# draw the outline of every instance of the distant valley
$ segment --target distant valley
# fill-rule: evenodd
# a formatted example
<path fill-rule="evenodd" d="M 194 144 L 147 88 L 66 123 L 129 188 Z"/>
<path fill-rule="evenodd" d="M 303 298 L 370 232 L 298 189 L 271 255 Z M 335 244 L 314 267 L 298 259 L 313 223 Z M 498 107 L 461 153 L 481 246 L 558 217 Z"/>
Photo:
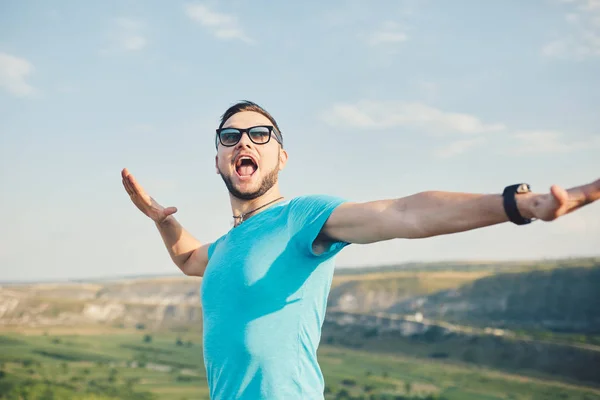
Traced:
<path fill-rule="evenodd" d="M 328 302 L 328 311 L 409 315 L 422 314 L 425 319 L 484 327 L 588 333 L 593 334 L 600 332 L 600 258 L 593 258 L 511 263 L 427 263 L 353 269 L 338 269 L 335 274 Z M 34 326 L 105 324 L 127 328 L 142 324 L 151 329 L 201 323 L 200 289 L 201 279 L 182 276 L 171 277 L 124 279 L 84 282 L 28 284 L 6 284 L 0 286 L 0 326 Z"/>
<path fill-rule="evenodd" d="M 532 262 L 494 263 L 428 263 L 353 269 L 337 269 L 330 294 L 322 341 L 333 345 L 485 365 L 510 371 L 556 375 L 569 379 L 600 385 L 600 338 L 600 257 Z M 75 327 L 79 329 L 99 327 L 119 330 L 201 332 L 200 279 L 181 276 L 70 283 L 50 283 L 25 285 L 5 284 L 0 287 L 0 329 L 19 331 Z"/>

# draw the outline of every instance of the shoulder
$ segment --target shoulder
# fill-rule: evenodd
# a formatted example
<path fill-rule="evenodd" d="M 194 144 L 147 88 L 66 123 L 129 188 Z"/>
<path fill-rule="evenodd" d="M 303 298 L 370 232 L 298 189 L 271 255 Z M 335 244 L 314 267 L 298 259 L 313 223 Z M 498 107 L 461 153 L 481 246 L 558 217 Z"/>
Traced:
<path fill-rule="evenodd" d="M 209 261 L 211 257 L 217 247 L 223 242 L 227 235 L 225 234 L 221 236 L 216 240 L 208 245 L 207 252 L 207 257 Z"/>
<path fill-rule="evenodd" d="M 312 194 L 299 196 L 292 199 L 289 204 L 288 227 L 289 225 L 291 235 L 299 245 L 303 252 L 312 256 L 333 255 L 347 244 L 340 241 L 332 241 L 322 235 L 322 229 L 335 211 L 348 201 L 338 196 L 321 194 Z"/>
<path fill-rule="evenodd" d="M 288 224 L 294 232 L 304 231 L 309 232 L 309 236 L 317 235 L 325 223 L 336 209 L 347 201 L 343 198 L 336 196 L 320 194 L 313 194 L 309 195 L 304 195 L 293 198 L 289 203 Z"/>
<path fill-rule="evenodd" d="M 293 210 L 298 210 L 319 209 L 332 207 L 336 207 L 346 202 L 345 199 L 337 196 L 324 194 L 311 194 L 307 195 L 303 195 L 295 197 L 289 202 L 289 207 Z"/>

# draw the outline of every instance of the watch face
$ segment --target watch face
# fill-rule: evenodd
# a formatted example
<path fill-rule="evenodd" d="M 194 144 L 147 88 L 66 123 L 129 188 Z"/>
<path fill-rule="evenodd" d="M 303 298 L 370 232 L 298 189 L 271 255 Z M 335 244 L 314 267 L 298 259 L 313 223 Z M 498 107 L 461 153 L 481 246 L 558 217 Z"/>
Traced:
<path fill-rule="evenodd" d="M 522 184 L 517 188 L 516 192 L 519 193 L 526 193 L 530 192 L 530 188 L 528 184 Z"/>

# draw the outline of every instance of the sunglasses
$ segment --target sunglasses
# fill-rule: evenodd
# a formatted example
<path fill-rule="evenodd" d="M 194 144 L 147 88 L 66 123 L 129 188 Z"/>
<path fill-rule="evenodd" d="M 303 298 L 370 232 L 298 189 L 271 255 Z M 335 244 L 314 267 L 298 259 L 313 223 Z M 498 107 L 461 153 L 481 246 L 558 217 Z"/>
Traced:
<path fill-rule="evenodd" d="M 219 141 L 223 146 L 230 147 L 235 145 L 240 141 L 243 134 L 246 133 L 252 142 L 259 145 L 265 144 L 269 142 L 273 133 L 276 141 L 282 145 L 282 139 L 278 131 L 274 130 L 274 126 L 256 126 L 244 129 L 230 128 L 221 128 L 216 130 L 218 142 L 215 143 L 217 148 Z"/>

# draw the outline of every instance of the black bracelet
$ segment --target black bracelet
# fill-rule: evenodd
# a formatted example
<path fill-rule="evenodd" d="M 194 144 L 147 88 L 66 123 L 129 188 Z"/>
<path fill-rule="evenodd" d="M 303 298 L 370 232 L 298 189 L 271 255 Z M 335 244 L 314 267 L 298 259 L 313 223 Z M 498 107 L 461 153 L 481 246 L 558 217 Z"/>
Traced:
<path fill-rule="evenodd" d="M 517 194 L 521 194 L 531 192 L 530 186 L 524 183 L 508 186 L 505 188 L 502 195 L 503 197 L 503 203 L 504 209 L 510 221 L 517 225 L 523 225 L 531 223 L 533 219 L 524 218 L 520 213 L 517 206 L 516 197 Z"/>

